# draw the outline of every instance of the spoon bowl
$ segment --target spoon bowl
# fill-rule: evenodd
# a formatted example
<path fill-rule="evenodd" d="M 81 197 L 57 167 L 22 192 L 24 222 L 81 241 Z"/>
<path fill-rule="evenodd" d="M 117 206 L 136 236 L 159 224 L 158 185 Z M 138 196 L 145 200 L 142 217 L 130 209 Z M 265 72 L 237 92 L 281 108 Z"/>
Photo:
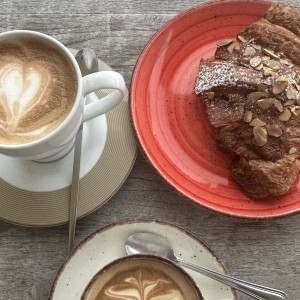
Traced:
<path fill-rule="evenodd" d="M 96 55 L 92 49 L 88 48 L 84 48 L 80 50 L 77 53 L 75 58 L 80 68 L 83 77 L 89 74 L 97 72 L 99 70 L 98 65 L 98 60 Z"/>
<path fill-rule="evenodd" d="M 139 232 L 128 237 L 125 243 L 125 248 L 128 255 L 143 254 L 154 255 L 166 258 L 183 267 L 193 270 L 229 286 L 238 290 L 258 300 L 288 300 L 288 296 L 283 292 L 279 290 L 251 283 L 226 275 L 198 266 L 197 266 L 185 261 L 177 256 L 174 252 L 167 238 L 159 235 L 148 232 Z"/>

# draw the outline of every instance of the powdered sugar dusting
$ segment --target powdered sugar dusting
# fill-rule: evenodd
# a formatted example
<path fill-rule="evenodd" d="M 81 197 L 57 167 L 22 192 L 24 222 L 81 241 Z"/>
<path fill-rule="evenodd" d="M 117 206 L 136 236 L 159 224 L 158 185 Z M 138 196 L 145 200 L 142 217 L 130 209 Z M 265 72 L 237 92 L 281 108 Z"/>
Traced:
<path fill-rule="evenodd" d="M 262 76 L 261 72 L 253 70 L 228 62 L 214 61 L 202 61 L 200 65 L 200 70 L 195 87 L 196 94 L 202 94 L 211 91 L 220 90 L 225 88 L 247 89 L 250 87 L 256 88 L 260 84 L 262 80 Z"/>

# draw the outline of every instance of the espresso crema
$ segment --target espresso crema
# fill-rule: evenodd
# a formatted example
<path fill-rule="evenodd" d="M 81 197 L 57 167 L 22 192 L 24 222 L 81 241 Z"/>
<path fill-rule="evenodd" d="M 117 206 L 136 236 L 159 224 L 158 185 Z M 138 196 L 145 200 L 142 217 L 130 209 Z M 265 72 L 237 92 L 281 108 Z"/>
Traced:
<path fill-rule="evenodd" d="M 167 274 L 155 268 L 148 267 L 146 268 L 135 267 L 126 271 L 118 272 L 111 280 L 107 282 L 97 296 L 95 300 L 108 300 L 117 299 L 130 300 L 134 299 L 137 300 L 185 300 L 179 287 Z"/>
<path fill-rule="evenodd" d="M 74 103 L 77 92 L 77 82 L 75 72 L 67 57 L 61 52 L 55 48 L 37 39 L 28 37 L 0 41 L 0 144 L 23 144 L 37 140 L 47 135 L 59 126 L 64 120 L 69 113 Z"/>

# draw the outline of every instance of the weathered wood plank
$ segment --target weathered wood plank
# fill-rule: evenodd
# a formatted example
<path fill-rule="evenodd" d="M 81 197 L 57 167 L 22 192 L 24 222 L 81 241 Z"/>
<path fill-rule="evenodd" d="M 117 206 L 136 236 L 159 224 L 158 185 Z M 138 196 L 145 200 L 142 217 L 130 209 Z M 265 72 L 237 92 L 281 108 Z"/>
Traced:
<path fill-rule="evenodd" d="M 300 259 L 300 216 L 296 215 L 280 219 L 255 221 L 233 218 L 218 214 L 199 206 L 184 198 L 167 185 L 139 153 L 131 174 L 120 190 L 109 202 L 92 214 L 77 222 L 76 244 L 99 228 L 113 222 L 135 217 L 160 219 L 176 224 L 202 238 L 222 260 L 231 274 L 243 279 L 282 289 L 288 292 L 291 300 L 300 299 L 299 281 L 300 275 L 300 268 L 298 263 Z M 203 2 L 194 0 L 184 1 L 179 0 L 169 1 L 156 0 L 152 1 L 140 0 L 93 1 L 87 0 L 33 0 L 29 1 L 17 0 L 3 0 L 0 4 L 0 31 L 19 29 L 27 29 L 40 31 L 52 35 L 71 48 L 92 47 L 99 57 L 124 75 L 127 85 L 129 85 L 136 62 L 145 45 L 160 27 L 177 14 Z M 0 221 L 0 300 L 46 300 L 50 290 L 54 276 L 66 257 L 68 233 L 68 225 L 51 228 L 23 228 Z M 239 299 L 246 300 L 251 298 L 239 294 Z M 290 3 L 299 4 L 298 0 L 289 0 Z"/>
<path fill-rule="evenodd" d="M 89 1 L 91 0 L 73 1 L 63 0 L 58 2 L 49 0 L 40 1 L 36 0 L 23 1 L 19 0 L 3 0 L 1 3 L 1 13 L 5 14 L 20 13 L 25 14 L 29 12 L 47 14 L 45 15 L 54 14 L 63 14 L 67 15 L 75 13 L 88 14 L 108 14 L 106 13 L 115 14 L 158 14 L 162 13 L 167 14 L 177 14 L 207 1 L 205 0 L 192 0 L 186 1 L 176 0 L 172 1 L 156 0 L 151 1 L 143 0 L 127 0 L 119 1 L 121 0 L 109 1 Z M 299 4 L 297 0 L 291 0 L 287 1 L 279 0 L 275 2 L 288 2 L 298 6 Z"/>

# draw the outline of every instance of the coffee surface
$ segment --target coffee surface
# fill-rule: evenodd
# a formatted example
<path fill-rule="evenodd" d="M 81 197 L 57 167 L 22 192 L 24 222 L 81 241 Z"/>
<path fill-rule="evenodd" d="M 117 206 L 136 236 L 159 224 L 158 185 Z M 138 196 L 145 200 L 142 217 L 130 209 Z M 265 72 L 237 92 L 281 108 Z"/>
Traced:
<path fill-rule="evenodd" d="M 185 300 L 178 285 L 165 273 L 155 268 L 149 267 L 145 268 L 139 267 L 135 267 L 124 271 L 116 273 L 111 280 L 107 282 L 97 296 L 95 300 L 110 300 L 114 299 L 133 300 L 131 299 L 140 300 Z"/>
<path fill-rule="evenodd" d="M 75 72 L 67 57 L 61 52 L 55 48 L 37 39 L 24 37 L 24 38 L 6 40 L 0 42 L 0 144 L 24 144 L 42 138 L 58 127 L 64 120 L 70 111 L 75 101 L 77 90 L 77 82 Z"/>

